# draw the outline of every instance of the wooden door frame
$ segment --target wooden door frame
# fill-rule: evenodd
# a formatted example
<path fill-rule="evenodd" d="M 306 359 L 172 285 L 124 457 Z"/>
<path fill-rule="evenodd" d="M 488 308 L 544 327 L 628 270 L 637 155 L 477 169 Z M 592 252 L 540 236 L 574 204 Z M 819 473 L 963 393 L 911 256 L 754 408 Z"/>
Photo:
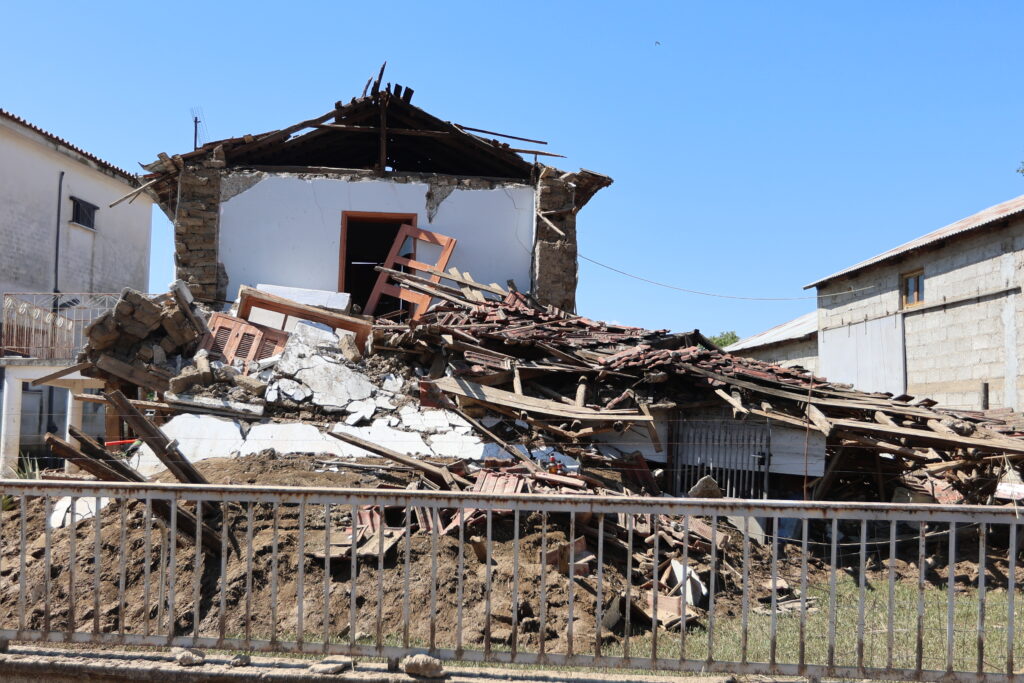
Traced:
<path fill-rule="evenodd" d="M 345 292 L 346 247 L 348 232 L 348 223 L 351 218 L 362 221 L 386 223 L 396 222 L 408 224 L 416 227 L 418 214 L 410 213 L 370 212 L 360 211 L 342 211 L 341 234 L 339 254 L 338 292 Z"/>

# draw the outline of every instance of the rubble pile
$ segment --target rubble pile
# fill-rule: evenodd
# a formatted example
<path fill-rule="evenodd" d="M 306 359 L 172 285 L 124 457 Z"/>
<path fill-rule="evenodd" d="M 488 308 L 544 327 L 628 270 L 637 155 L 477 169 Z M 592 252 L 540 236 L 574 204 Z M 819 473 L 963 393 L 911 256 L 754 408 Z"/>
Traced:
<path fill-rule="evenodd" d="M 139 482 L 165 468 L 177 480 L 201 484 L 207 480 L 191 463 L 217 456 L 288 459 L 299 453 L 315 473 L 363 472 L 373 487 L 390 472 L 403 472 L 405 489 L 619 496 L 658 496 L 671 489 L 664 464 L 650 464 L 636 442 L 662 453 L 674 447 L 672 432 L 664 444 L 657 425 L 691 406 L 719 406 L 740 421 L 756 417 L 821 434 L 827 441 L 829 465 L 813 482 L 790 476 L 797 497 L 862 499 L 877 486 L 877 500 L 998 503 L 1021 488 L 1018 470 L 1024 447 L 1005 424 L 980 414 L 937 410 L 931 401 L 861 392 L 806 373 L 724 353 L 697 331 L 677 334 L 599 322 L 538 303 L 522 292 L 460 280 L 455 288 L 394 271 L 394 282 L 442 301 L 420 317 L 400 324 L 382 316 L 372 321 L 264 295 L 277 310 L 299 319 L 288 333 L 250 321 L 246 287 L 232 314 L 207 312 L 183 295 L 177 282 L 170 294 L 149 298 L 126 289 L 113 312 L 90 327 L 82 361 L 91 375 L 109 378 L 111 386 L 100 399 L 116 408 L 142 442 L 129 462 L 75 430 L 78 447 L 48 434 L 52 449 L 97 478 Z M 606 551 L 606 567 L 641 584 L 656 571 L 659 585 L 605 613 L 636 612 L 650 623 L 675 628 L 701 618 L 710 584 L 723 605 L 743 588 L 728 559 L 748 539 L 759 554 L 765 531 L 690 517 L 628 515 L 612 518 L 551 519 L 562 540 L 549 546 L 540 561 L 568 578 L 594 574 L 598 545 Z M 337 532 L 350 540 L 355 524 L 357 540 L 318 550 L 320 558 L 375 557 L 381 544 L 390 551 L 403 533 L 374 510 L 363 510 L 357 520 L 340 520 Z M 483 512 L 411 509 L 414 532 L 464 537 L 471 547 L 485 520 Z M 722 496 L 716 482 L 705 478 L 689 493 L 693 498 Z M 723 560 L 709 585 L 711 548 Z M 119 391 L 133 385 L 153 396 L 128 398 Z M 178 509 L 178 520 L 199 524 L 187 509 Z M 494 523 L 510 525 L 512 516 L 494 512 Z M 219 533 L 204 519 L 203 538 Z M 521 530 L 536 533 L 536 519 Z"/>

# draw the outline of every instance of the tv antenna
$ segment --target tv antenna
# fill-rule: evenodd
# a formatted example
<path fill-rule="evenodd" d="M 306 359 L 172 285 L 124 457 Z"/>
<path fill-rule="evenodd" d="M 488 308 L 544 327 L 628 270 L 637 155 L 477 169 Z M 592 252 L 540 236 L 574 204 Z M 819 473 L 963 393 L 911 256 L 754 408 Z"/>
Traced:
<path fill-rule="evenodd" d="M 191 108 L 191 114 L 193 126 L 193 150 L 198 149 L 200 141 L 200 139 L 206 140 L 208 135 L 204 120 L 205 118 L 202 107 L 195 106 Z"/>

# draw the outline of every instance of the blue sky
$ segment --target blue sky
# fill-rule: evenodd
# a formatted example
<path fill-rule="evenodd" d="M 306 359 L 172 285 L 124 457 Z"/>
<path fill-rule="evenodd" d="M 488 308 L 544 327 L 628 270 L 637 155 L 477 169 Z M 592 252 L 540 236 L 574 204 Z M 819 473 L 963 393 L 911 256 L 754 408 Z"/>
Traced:
<path fill-rule="evenodd" d="M 202 107 L 209 140 L 279 128 L 328 110 L 336 100 L 356 96 L 384 59 L 389 63 L 386 79 L 416 88 L 414 102 L 437 116 L 467 125 L 548 140 L 564 169 L 590 168 L 616 179 L 579 216 L 580 253 L 623 270 L 680 287 L 746 297 L 803 297 L 803 284 L 1024 191 L 1024 177 L 1014 172 L 1024 158 L 1024 96 L 1020 42 L 1024 4 L 1011 2 L 683 3 L 524 2 L 499 4 L 394 1 L 387 3 L 302 2 L 55 3 L 7 1 L 0 35 L 0 105 L 125 168 L 191 148 L 190 108 Z M 751 334 L 811 310 L 814 300 L 764 302 L 699 296 L 640 283 L 585 261 L 580 266 L 579 311 L 589 316 L 658 328 Z M 155 215 L 151 289 L 161 292 L 171 277 L 171 227 L 158 211 Z"/>

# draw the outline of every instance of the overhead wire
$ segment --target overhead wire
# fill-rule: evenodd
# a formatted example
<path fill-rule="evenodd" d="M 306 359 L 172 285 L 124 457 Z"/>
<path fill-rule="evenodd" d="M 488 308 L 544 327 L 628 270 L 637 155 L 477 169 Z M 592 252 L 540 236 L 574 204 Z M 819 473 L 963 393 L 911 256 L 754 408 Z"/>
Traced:
<path fill-rule="evenodd" d="M 795 301 L 815 299 L 831 296 L 836 296 L 874 289 L 875 285 L 859 288 L 851 289 L 829 294 L 820 294 L 796 297 L 761 297 L 732 295 L 692 289 L 661 282 L 628 272 L 581 254 L 577 254 L 579 258 L 622 275 L 637 280 L 660 287 L 691 294 L 725 299 L 755 301 Z"/>

